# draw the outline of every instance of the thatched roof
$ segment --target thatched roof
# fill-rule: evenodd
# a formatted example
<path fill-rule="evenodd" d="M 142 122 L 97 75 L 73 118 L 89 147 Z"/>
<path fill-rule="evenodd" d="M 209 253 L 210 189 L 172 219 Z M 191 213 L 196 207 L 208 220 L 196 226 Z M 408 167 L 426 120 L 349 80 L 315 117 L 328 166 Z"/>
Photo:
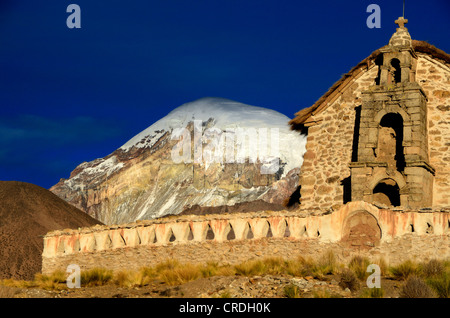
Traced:
<path fill-rule="evenodd" d="M 350 82 L 362 72 L 366 70 L 369 66 L 378 56 L 383 48 L 380 48 L 367 57 L 354 67 L 351 70 L 335 83 L 332 86 L 324 95 L 311 106 L 301 110 L 295 114 L 296 117 L 289 122 L 292 130 L 297 130 L 303 132 L 305 131 L 305 124 L 310 117 L 321 111 L 328 106 L 328 102 L 331 100 L 344 89 L 349 82 Z M 422 53 L 427 54 L 436 59 L 440 60 L 445 64 L 450 65 L 450 55 L 443 51 L 428 43 L 423 41 L 413 40 L 412 45 L 416 53 Z"/>

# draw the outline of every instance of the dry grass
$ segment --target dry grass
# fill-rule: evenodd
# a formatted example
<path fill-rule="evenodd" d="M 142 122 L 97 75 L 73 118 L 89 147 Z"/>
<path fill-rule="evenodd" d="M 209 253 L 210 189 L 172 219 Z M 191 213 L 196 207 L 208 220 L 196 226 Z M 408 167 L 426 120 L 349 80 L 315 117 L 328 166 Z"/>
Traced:
<path fill-rule="evenodd" d="M 363 298 L 382 298 L 385 296 L 385 292 L 383 288 L 367 288 L 366 290 L 365 288 L 360 297 Z"/>
<path fill-rule="evenodd" d="M 298 286 L 291 284 L 290 284 L 284 287 L 284 296 L 288 298 L 299 298 L 300 296 L 300 289 Z"/>
<path fill-rule="evenodd" d="M 313 297 L 316 298 L 340 298 L 343 296 L 333 293 L 332 294 L 329 290 L 322 288 L 321 289 L 315 290 L 313 293 Z"/>
<path fill-rule="evenodd" d="M 348 288 L 353 292 L 360 290 L 360 297 L 378 298 L 384 296 L 385 292 L 382 288 L 361 289 L 361 282 L 371 274 L 366 272 L 368 264 L 379 264 L 381 271 L 381 275 L 405 281 L 402 290 L 402 297 L 439 297 L 446 298 L 450 297 L 450 261 L 431 260 L 427 262 L 419 263 L 408 260 L 395 266 L 388 266 L 384 259 L 370 260 L 366 257 L 358 256 L 353 257 L 347 264 L 339 264 L 332 251 L 327 251 L 315 259 L 298 256 L 289 260 L 279 257 L 269 257 L 247 261 L 233 265 L 220 265 L 214 262 L 209 262 L 205 264 L 182 264 L 175 260 L 170 259 L 150 267 L 144 267 L 137 271 L 125 270 L 115 272 L 102 268 L 96 268 L 81 272 L 81 286 L 84 287 L 111 284 L 125 288 L 141 287 L 149 284 L 154 281 L 159 281 L 169 285 L 178 285 L 201 278 L 206 278 L 216 276 L 247 276 L 282 275 L 298 277 L 311 276 L 320 279 L 327 279 L 327 275 L 338 274 L 340 278 L 339 284 L 343 289 Z M 13 297 L 17 290 L 23 288 L 40 288 L 48 290 L 58 290 L 67 289 L 66 281 L 68 274 L 62 271 L 57 271 L 49 275 L 37 274 L 33 281 L 26 281 L 7 279 L 0 281 L 0 297 Z M 286 297 L 299 297 L 300 291 L 294 285 L 285 287 L 284 293 Z M 333 297 L 325 291 L 316 291 L 315 297 Z M 223 297 L 229 297 L 225 293 Z"/>
<path fill-rule="evenodd" d="M 199 268 L 201 272 L 203 277 L 222 276 L 234 276 L 236 273 L 234 267 L 230 266 L 219 266 L 218 263 L 213 262 L 209 262 Z"/>
<path fill-rule="evenodd" d="M 38 285 L 31 281 L 18 280 L 10 279 L 3 279 L 0 284 L 2 286 L 18 288 L 26 288 L 35 287 Z"/>
<path fill-rule="evenodd" d="M 88 286 L 101 286 L 106 284 L 112 280 L 113 276 L 113 271 L 111 270 L 106 269 L 102 268 L 93 268 L 93 269 L 85 271 L 81 271 L 81 285 L 85 287 Z"/>
<path fill-rule="evenodd" d="M 182 266 L 177 266 L 172 269 L 165 269 L 160 271 L 158 277 L 168 285 L 176 285 L 185 283 L 191 281 L 195 280 L 202 277 L 202 273 L 199 266 L 190 264 L 185 264 Z"/>
<path fill-rule="evenodd" d="M 311 258 L 298 257 L 292 260 L 286 260 L 280 257 L 269 257 L 257 260 L 247 261 L 234 266 L 235 274 L 244 276 L 277 275 L 304 276 L 312 276 L 318 278 L 322 278 L 327 275 L 337 273 L 338 265 L 334 253 L 331 251 L 326 251 L 316 262 Z"/>
<path fill-rule="evenodd" d="M 240 264 L 235 265 L 234 268 L 237 275 L 246 276 L 251 276 L 262 275 L 266 270 L 266 268 L 262 260 L 252 260 L 250 261 L 246 261 Z"/>
<path fill-rule="evenodd" d="M 419 277 L 414 275 L 410 275 L 402 287 L 400 298 L 432 298 L 436 297 L 436 296 L 432 289 L 427 285 L 423 279 Z"/>
<path fill-rule="evenodd" d="M 67 277 L 65 272 L 59 270 L 49 275 L 44 275 L 40 273 L 36 274 L 33 281 L 17 280 L 9 279 L 5 279 L 0 282 L 0 286 L 3 286 L 15 288 L 39 288 L 47 290 L 62 290 L 67 289 L 66 281 Z"/>
<path fill-rule="evenodd" d="M 370 260 L 366 257 L 358 256 L 354 256 L 350 261 L 348 266 L 355 274 L 358 279 L 362 281 L 365 281 L 370 274 L 370 273 L 367 272 L 367 267 L 371 264 L 372 264 Z"/>
<path fill-rule="evenodd" d="M 14 298 L 14 296 L 18 293 L 18 289 L 14 287 L 0 285 L 0 298 Z"/>
<path fill-rule="evenodd" d="M 231 293 L 227 290 L 223 291 L 219 296 L 221 298 L 232 298 L 232 297 Z"/>
<path fill-rule="evenodd" d="M 304 258 L 300 256 L 295 260 L 291 261 L 287 261 L 285 269 L 285 273 L 292 276 L 311 276 L 316 278 L 321 279 L 328 275 L 337 273 L 342 265 L 338 264 L 338 263 L 334 254 L 332 251 L 326 251 L 319 257 L 317 261 L 311 258 Z"/>
<path fill-rule="evenodd" d="M 346 289 L 347 288 L 352 291 L 354 291 L 358 289 L 360 285 L 357 276 L 353 270 L 349 269 L 344 269 L 340 274 L 340 278 L 339 285 L 342 289 Z"/>
<path fill-rule="evenodd" d="M 54 272 L 50 275 L 36 274 L 33 282 L 37 287 L 48 290 L 60 290 L 67 289 L 66 281 L 67 277 L 67 274 L 63 271 L 59 270 Z"/>
<path fill-rule="evenodd" d="M 323 254 L 319 257 L 316 267 L 314 269 L 314 275 L 312 276 L 319 278 L 319 279 L 324 277 L 325 275 L 334 274 L 337 272 L 338 265 L 337 262 L 335 255 L 330 249 Z"/>
<path fill-rule="evenodd" d="M 230 266 L 219 266 L 217 263 L 209 262 L 205 264 L 189 264 L 191 263 L 182 264 L 174 260 L 168 260 L 157 265 L 153 268 L 142 269 L 148 273 L 144 274 L 143 273 L 144 279 L 149 278 L 161 280 L 169 285 L 174 285 L 181 284 L 204 277 L 221 276 L 229 276 L 237 274 L 235 268 Z M 242 264 L 243 269 L 252 265 L 250 264 Z"/>
<path fill-rule="evenodd" d="M 433 259 L 425 263 L 419 264 L 422 275 L 426 278 L 433 278 L 438 277 L 444 274 L 445 272 L 445 266 L 443 261 Z"/>
<path fill-rule="evenodd" d="M 371 261 L 372 264 L 375 264 L 379 266 L 379 268 L 380 266 L 381 276 L 387 276 L 389 273 L 389 267 L 387 261 L 383 258 L 378 258 L 376 259 Z"/>
<path fill-rule="evenodd" d="M 444 273 L 439 276 L 434 276 L 434 277 L 427 280 L 426 281 L 429 286 L 433 289 L 439 298 L 450 298 L 450 274 L 446 272 L 447 273 Z"/>
<path fill-rule="evenodd" d="M 296 267 L 294 263 L 286 260 L 280 257 L 268 257 L 263 259 L 247 261 L 237 265 L 233 266 L 234 272 L 237 275 L 247 276 L 264 275 L 276 275 L 285 274 L 289 272 L 294 272 Z"/>
<path fill-rule="evenodd" d="M 421 274 L 421 270 L 419 264 L 416 263 L 410 260 L 408 260 L 398 265 L 390 267 L 389 270 L 392 276 L 396 279 L 401 280 L 405 280 L 409 278 L 407 277 L 414 276 L 420 276 Z"/>
<path fill-rule="evenodd" d="M 143 268 L 142 270 L 136 271 L 126 270 L 115 272 L 112 280 L 117 286 L 127 288 L 137 287 L 141 287 L 147 285 L 151 280 L 153 276 L 147 269 Z"/>

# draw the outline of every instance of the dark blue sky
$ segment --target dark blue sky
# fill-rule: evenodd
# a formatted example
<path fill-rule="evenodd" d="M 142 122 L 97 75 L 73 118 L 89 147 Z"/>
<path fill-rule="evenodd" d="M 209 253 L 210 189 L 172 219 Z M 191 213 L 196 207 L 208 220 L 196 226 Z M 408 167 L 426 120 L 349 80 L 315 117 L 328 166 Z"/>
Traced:
<path fill-rule="evenodd" d="M 253 105 L 274 109 L 292 118 L 295 112 L 314 103 L 332 84 L 373 51 L 386 44 L 396 28 L 393 20 L 402 15 L 402 0 L 339 1 L 225 0 L 108 0 L 0 0 L 0 180 L 26 181 L 48 188 L 70 173 L 79 163 L 108 155 L 135 135 L 183 103 L 207 96 L 222 97 Z M 449 53 L 450 0 L 407 1 L 405 15 L 409 20 L 407 26 L 412 38 L 426 41 Z M 381 29 L 368 29 L 366 8 L 371 2 L 381 6 Z M 81 7 L 81 29 L 68 29 L 66 7 L 73 2 Z"/>

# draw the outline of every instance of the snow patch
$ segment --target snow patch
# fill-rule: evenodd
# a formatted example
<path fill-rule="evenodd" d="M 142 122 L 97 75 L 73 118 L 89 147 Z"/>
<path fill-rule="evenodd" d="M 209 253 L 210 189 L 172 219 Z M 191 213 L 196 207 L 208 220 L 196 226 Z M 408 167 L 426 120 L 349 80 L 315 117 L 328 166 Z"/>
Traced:
<path fill-rule="evenodd" d="M 224 132 L 228 129 L 269 128 L 267 129 L 277 128 L 279 133 L 279 154 L 280 164 L 285 164 L 282 175 L 283 176 L 291 170 L 302 165 L 306 142 L 306 136 L 298 134 L 297 132 L 290 130 L 288 123 L 290 118 L 274 110 L 245 104 L 222 98 L 218 98 L 206 97 L 192 102 L 186 103 L 173 110 L 166 116 L 132 138 L 119 149 L 127 151 L 134 147 L 138 148 L 151 147 L 167 132 L 174 133 L 173 138 L 178 138 L 184 128 L 187 128 L 188 124 L 196 120 L 200 120 L 206 122 L 210 121 L 212 124 L 209 130 L 215 129 Z M 244 150 L 249 156 L 253 155 L 250 148 Z M 210 157 L 214 154 L 209 154 L 207 148 L 205 155 Z M 208 162 L 205 167 L 208 168 Z"/>
<path fill-rule="evenodd" d="M 108 177 L 113 173 L 123 168 L 125 163 L 118 161 L 116 156 L 112 156 L 107 159 L 97 159 L 89 163 L 85 162 L 79 165 L 78 168 L 83 168 L 80 173 L 69 179 L 64 181 L 64 182 L 70 189 L 75 190 L 79 190 L 83 191 L 84 187 L 83 179 L 91 180 L 100 177 L 104 176 Z"/>
<path fill-rule="evenodd" d="M 83 173 L 90 174 L 105 174 L 108 176 L 117 170 L 121 169 L 124 165 L 124 163 L 120 162 L 121 163 L 117 163 L 117 156 L 113 156 L 105 160 L 103 159 L 97 159 L 99 163 L 94 166 L 90 167 L 84 168 Z"/>

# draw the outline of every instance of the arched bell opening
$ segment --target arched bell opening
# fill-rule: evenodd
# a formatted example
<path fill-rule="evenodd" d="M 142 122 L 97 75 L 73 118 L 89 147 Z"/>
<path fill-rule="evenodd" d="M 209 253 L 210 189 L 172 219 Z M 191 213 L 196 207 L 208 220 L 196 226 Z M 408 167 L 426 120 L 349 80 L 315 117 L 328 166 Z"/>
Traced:
<path fill-rule="evenodd" d="M 372 199 L 374 203 L 378 203 L 387 206 L 401 206 L 400 193 L 400 189 L 396 181 L 392 179 L 383 179 L 374 187 Z"/>
<path fill-rule="evenodd" d="M 390 166 L 399 172 L 403 172 L 406 165 L 403 146 L 403 133 L 404 125 L 402 116 L 397 113 L 388 113 L 381 118 L 379 126 L 378 141 L 378 145 L 376 153 L 377 161 L 381 161 L 385 162 Z"/>
<path fill-rule="evenodd" d="M 393 58 L 390 62 L 390 69 L 388 82 L 392 84 L 401 83 L 401 71 L 400 62 L 397 58 Z"/>

